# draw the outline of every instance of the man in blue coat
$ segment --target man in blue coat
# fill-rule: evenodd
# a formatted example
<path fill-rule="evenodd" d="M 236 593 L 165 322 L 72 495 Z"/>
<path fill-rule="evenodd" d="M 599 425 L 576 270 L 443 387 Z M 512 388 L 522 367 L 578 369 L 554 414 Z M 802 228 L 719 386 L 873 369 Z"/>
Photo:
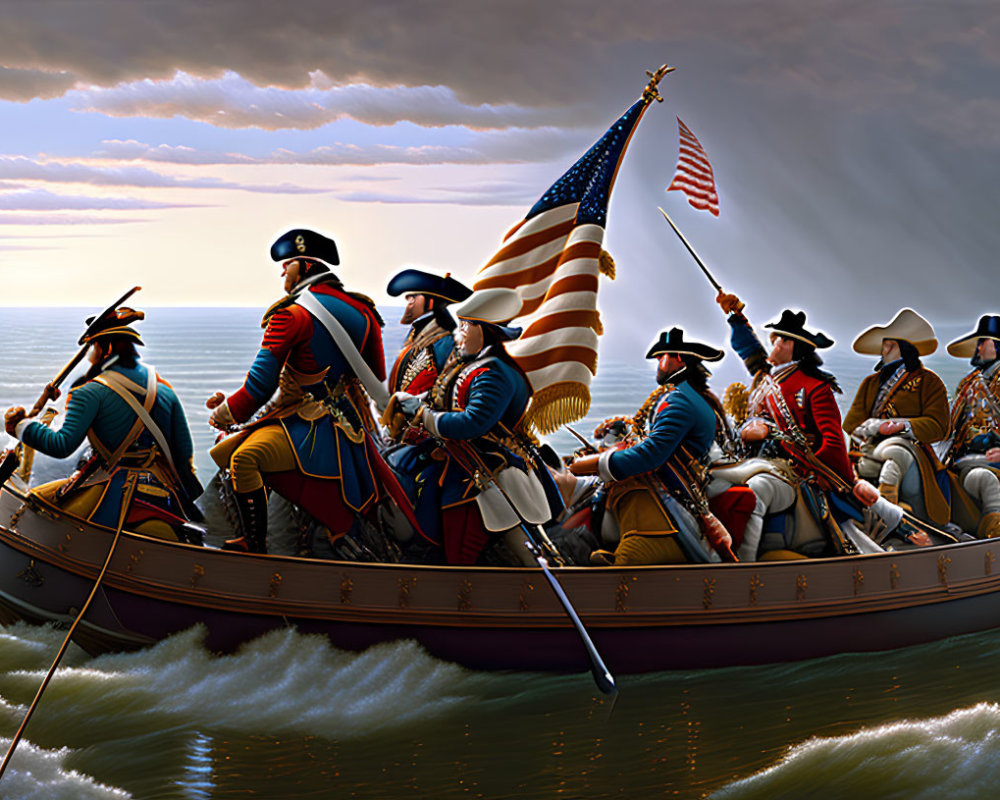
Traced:
<path fill-rule="evenodd" d="M 271 258 L 281 263 L 286 297 L 267 310 L 262 324 L 265 329 L 262 343 L 242 386 L 227 397 L 219 391 L 206 402 L 213 411 L 210 422 L 221 430 L 235 431 L 212 450 L 213 459 L 231 475 L 242 530 L 241 535 L 227 542 L 225 548 L 266 553 L 268 488 L 273 488 L 328 527 L 332 539 L 345 535 L 359 515 L 371 512 L 378 497 L 380 459 L 371 438 L 375 426 L 357 370 L 367 371 L 379 382 L 385 378 L 381 331 L 382 321 L 369 298 L 347 291 L 328 266 L 340 264 L 335 241 L 312 230 L 294 229 L 280 237 L 271 247 Z"/>
<path fill-rule="evenodd" d="M 410 424 L 427 432 L 433 438 L 399 453 L 394 465 L 408 475 L 417 494 L 416 509 L 423 531 L 438 549 L 428 554 L 454 564 L 474 564 L 489 540 L 490 534 L 518 529 L 522 519 L 533 524 L 549 521 L 551 511 L 542 480 L 549 476 L 535 464 L 523 419 L 533 392 L 528 379 L 504 348 L 505 343 L 521 334 L 508 324 L 521 310 L 521 298 L 513 290 L 496 288 L 477 291 L 451 311 L 460 322 L 455 351 L 423 402 L 407 396 L 402 402 L 403 410 L 413 414 Z"/>
<path fill-rule="evenodd" d="M 719 403 L 707 386 L 708 371 L 702 362 L 721 360 L 724 351 L 699 342 L 685 341 L 683 329 L 675 328 L 662 332 L 645 357 L 658 359 L 657 380 L 659 388 L 650 398 L 648 418 L 635 420 L 648 433 L 625 449 L 608 449 L 598 454 L 574 460 L 569 469 L 576 475 L 598 474 L 609 486 L 608 507 L 619 524 L 621 539 L 614 553 L 598 549 L 591 560 L 599 564 L 627 565 L 687 562 L 689 557 L 677 540 L 678 527 L 663 502 L 663 493 L 683 491 L 683 487 L 668 466 L 672 459 L 693 459 L 704 462 L 715 439 L 717 419 L 722 413 Z"/>
<path fill-rule="evenodd" d="M 79 344 L 90 344 L 88 372 L 75 382 L 67 398 L 65 420 L 57 431 L 27 417 L 23 408 L 9 409 L 4 420 L 7 432 L 31 448 L 55 458 L 68 458 L 87 438 L 94 452 L 71 477 L 37 487 L 34 494 L 72 514 L 107 529 L 117 529 L 121 521 L 129 530 L 170 539 L 183 538 L 184 522 L 202 517 L 193 502 L 203 491 L 193 472 L 193 446 L 185 413 L 172 387 L 150 366 L 141 363 L 136 348 L 144 343 L 131 323 L 145 318 L 143 312 L 123 307 L 101 319 L 87 319 L 90 326 Z"/>

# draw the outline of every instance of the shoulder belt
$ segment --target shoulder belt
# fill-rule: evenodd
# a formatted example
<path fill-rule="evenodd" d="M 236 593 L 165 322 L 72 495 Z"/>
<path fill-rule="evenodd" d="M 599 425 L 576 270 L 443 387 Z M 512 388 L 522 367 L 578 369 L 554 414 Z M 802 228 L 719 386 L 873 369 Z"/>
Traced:
<path fill-rule="evenodd" d="M 385 409 L 389 400 L 388 390 L 375 375 L 341 324 L 309 290 L 297 295 L 294 302 L 309 312 L 327 331 L 351 368 L 380 411 Z"/>
<path fill-rule="evenodd" d="M 125 401 L 138 417 L 138 422 L 150 432 L 168 463 L 175 478 L 181 486 L 180 479 L 173 461 L 172 454 L 162 431 L 152 418 L 146 408 L 140 404 L 130 389 L 132 387 L 143 388 L 118 373 L 109 372 L 98 376 L 95 380 L 110 389 Z M 150 365 L 146 365 L 148 372 L 148 380 L 146 390 L 146 403 L 151 409 L 152 405 L 150 398 L 154 401 L 156 393 L 155 387 L 157 379 L 155 369 Z M 138 434 L 134 437 L 130 431 L 130 439 L 134 440 Z"/>

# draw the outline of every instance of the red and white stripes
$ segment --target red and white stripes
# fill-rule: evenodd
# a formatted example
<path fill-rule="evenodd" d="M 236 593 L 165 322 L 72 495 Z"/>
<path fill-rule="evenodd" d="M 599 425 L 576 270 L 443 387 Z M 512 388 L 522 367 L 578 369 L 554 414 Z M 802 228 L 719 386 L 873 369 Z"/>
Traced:
<path fill-rule="evenodd" d="M 683 191 L 688 197 L 689 204 L 699 210 L 707 210 L 715 216 L 719 216 L 718 196 L 716 190 L 713 170 L 706 153 L 699 141 L 687 126 L 677 117 L 679 133 L 679 155 L 674 177 L 666 191 L 677 190 Z"/>

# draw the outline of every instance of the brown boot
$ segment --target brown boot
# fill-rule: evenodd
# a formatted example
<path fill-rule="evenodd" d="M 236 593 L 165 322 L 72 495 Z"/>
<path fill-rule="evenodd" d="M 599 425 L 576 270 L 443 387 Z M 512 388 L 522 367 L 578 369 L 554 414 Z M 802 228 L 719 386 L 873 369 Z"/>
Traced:
<path fill-rule="evenodd" d="M 994 511 L 983 514 L 980 519 L 977 530 L 977 537 L 983 539 L 1000 537 L 1000 512 Z"/>
<path fill-rule="evenodd" d="M 899 503 L 898 486 L 896 485 L 885 483 L 880 483 L 878 489 L 880 495 L 889 502 L 898 505 Z"/>
<path fill-rule="evenodd" d="M 601 566 L 609 566 L 615 564 L 615 553 L 601 549 L 592 551 L 589 558 L 591 564 Z"/>

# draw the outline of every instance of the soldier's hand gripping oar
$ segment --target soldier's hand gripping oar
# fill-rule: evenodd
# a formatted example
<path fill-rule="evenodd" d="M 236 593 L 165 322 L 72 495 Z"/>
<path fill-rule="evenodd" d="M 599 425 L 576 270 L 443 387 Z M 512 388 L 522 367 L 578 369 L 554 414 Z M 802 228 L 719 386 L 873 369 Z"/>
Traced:
<path fill-rule="evenodd" d="M 452 457 L 467 471 L 471 474 L 479 473 L 498 489 L 501 495 L 517 517 L 521 527 L 527 538 L 526 545 L 564 609 L 581 639 L 589 658 L 591 671 L 597 687 L 606 695 L 613 696 L 617 691 L 615 680 L 603 660 L 571 602 L 559 582 L 550 570 L 546 559 L 528 524 L 521 515 L 512 499 L 486 464 L 479 456 L 471 445 L 439 438 L 437 440 Z"/>
<path fill-rule="evenodd" d="M 90 346 L 87 340 L 90 333 L 104 320 L 109 316 L 115 313 L 119 306 L 140 290 L 141 286 L 136 286 L 126 292 L 113 303 L 96 316 L 92 320 L 80 338 L 78 343 L 82 346 L 77 353 L 43 389 L 41 394 L 32 409 L 24 416 L 25 420 L 37 416 L 49 401 L 57 399 L 60 395 L 59 387 L 66 378 L 85 356 Z M 8 450 L 0 464 L 0 486 L 8 480 L 19 465 L 19 459 L 13 450 Z"/>

